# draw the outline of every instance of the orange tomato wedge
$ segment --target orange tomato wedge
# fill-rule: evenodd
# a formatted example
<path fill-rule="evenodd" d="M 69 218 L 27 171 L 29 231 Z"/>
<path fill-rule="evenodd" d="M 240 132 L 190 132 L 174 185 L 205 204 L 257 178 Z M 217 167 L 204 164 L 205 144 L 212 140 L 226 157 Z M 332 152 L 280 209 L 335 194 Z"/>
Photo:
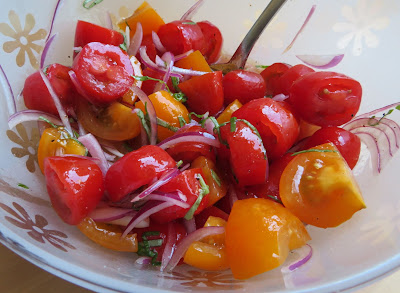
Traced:
<path fill-rule="evenodd" d="M 212 71 L 209 65 L 204 57 L 199 50 L 193 52 L 186 57 L 180 60 L 175 63 L 175 66 L 182 68 L 189 69 L 206 72 L 212 72 Z"/>
<path fill-rule="evenodd" d="M 232 116 L 233 112 L 234 112 L 240 108 L 242 107 L 242 105 L 239 100 L 236 99 L 224 109 L 224 111 L 218 116 L 217 121 L 220 124 L 224 123 L 229 122 Z"/>

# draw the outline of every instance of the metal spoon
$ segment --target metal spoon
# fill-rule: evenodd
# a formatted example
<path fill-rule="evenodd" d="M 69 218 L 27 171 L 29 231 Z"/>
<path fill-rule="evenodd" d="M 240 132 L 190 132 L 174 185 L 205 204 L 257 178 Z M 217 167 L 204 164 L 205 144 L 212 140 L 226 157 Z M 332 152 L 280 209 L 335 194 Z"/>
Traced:
<path fill-rule="evenodd" d="M 250 53 L 256 42 L 267 25 L 287 0 L 271 0 L 270 2 L 248 32 L 243 40 L 228 63 L 212 64 L 211 67 L 214 71 L 221 71 L 225 74 L 231 71 L 239 69 L 243 69 Z"/>

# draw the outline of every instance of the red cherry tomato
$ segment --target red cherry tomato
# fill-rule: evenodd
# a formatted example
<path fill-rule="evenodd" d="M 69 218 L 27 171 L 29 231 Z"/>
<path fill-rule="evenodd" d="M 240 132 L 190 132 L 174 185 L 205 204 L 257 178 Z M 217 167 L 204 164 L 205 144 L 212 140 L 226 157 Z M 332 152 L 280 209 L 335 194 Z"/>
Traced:
<path fill-rule="evenodd" d="M 265 183 L 267 178 L 268 170 L 268 162 L 264 147 L 261 140 L 251 127 L 245 122 L 238 120 L 234 126 L 231 122 L 219 128 L 222 142 L 221 146 L 218 150 L 219 159 L 229 161 L 234 178 L 240 186 L 259 184 Z"/>
<path fill-rule="evenodd" d="M 153 222 L 151 222 L 149 227 L 145 228 L 137 228 L 133 229 L 131 233 L 136 233 L 137 235 L 138 243 L 143 242 L 143 234 L 147 232 L 159 232 L 159 235 L 147 235 L 146 238 L 148 240 L 153 240 L 162 239 L 162 245 L 160 246 L 151 247 L 151 249 L 157 253 L 156 261 L 162 261 L 162 256 L 167 242 L 169 242 L 169 237 L 173 237 L 172 242 L 174 250 L 180 242 L 186 235 L 186 229 L 181 223 L 177 222 L 173 222 L 166 224 L 160 224 Z M 172 225 L 172 228 L 175 233 L 172 235 L 169 234 L 169 225 Z"/>
<path fill-rule="evenodd" d="M 89 43 L 94 42 L 99 42 L 105 44 L 113 45 L 118 46 L 124 42 L 124 38 L 122 34 L 117 31 L 103 27 L 84 21 L 78 20 L 75 33 L 75 37 L 74 46 L 77 47 L 82 47 Z"/>
<path fill-rule="evenodd" d="M 216 62 L 219 58 L 221 51 L 223 42 L 223 38 L 221 33 L 219 29 L 214 25 L 208 21 L 202 21 L 197 23 L 203 33 L 206 44 L 205 47 L 204 52 L 202 52 L 206 59 L 209 64 Z"/>
<path fill-rule="evenodd" d="M 148 145 L 127 154 L 111 166 L 108 171 L 105 178 L 105 185 L 110 201 L 120 201 L 124 196 L 140 187 L 148 184 L 156 178 L 159 178 L 163 172 L 176 166 L 175 161 L 162 149 L 156 146 Z"/>
<path fill-rule="evenodd" d="M 157 51 L 152 38 L 152 37 L 151 33 L 150 35 L 144 35 L 142 41 L 141 46 L 145 46 L 146 48 L 146 52 L 150 59 L 154 62 L 155 62 Z M 141 60 L 140 54 L 139 52 L 136 56 L 137 60 Z"/>
<path fill-rule="evenodd" d="M 158 29 L 158 35 L 162 43 L 167 50 L 171 52 L 175 55 L 178 55 L 193 49 L 194 51 L 198 50 L 203 53 L 206 46 L 205 39 L 201 29 L 199 25 L 189 20 L 184 20 L 182 21 L 175 21 L 165 24 Z"/>
<path fill-rule="evenodd" d="M 26 79 L 23 91 L 23 95 L 25 104 L 28 109 L 38 110 L 53 114 L 58 116 L 58 112 L 51 96 L 39 72 L 35 72 Z M 46 74 L 54 90 L 64 107 L 68 107 L 72 101 L 73 97 L 73 87 L 68 72 L 71 69 L 65 66 L 58 64 L 52 64 L 47 69 Z"/>
<path fill-rule="evenodd" d="M 321 126 L 336 126 L 344 124 L 353 118 L 357 112 L 361 103 L 362 89 L 359 82 L 343 74 L 332 72 L 314 72 L 306 75 L 294 82 L 290 90 L 290 102 L 295 107 L 296 111 L 306 122 Z"/>
<path fill-rule="evenodd" d="M 215 155 L 213 147 L 203 143 L 191 142 L 183 142 L 175 145 L 167 149 L 167 151 L 175 161 L 181 160 L 185 163 L 189 163 L 196 159 L 196 158 L 200 156 L 204 156 L 210 159 L 215 162 Z M 204 133 L 205 129 L 200 126 L 195 125 L 183 127 L 176 132 L 176 134 L 184 133 L 189 132 L 197 132 Z"/>
<path fill-rule="evenodd" d="M 183 193 L 187 198 L 187 203 L 191 206 L 185 209 L 181 207 L 175 205 L 168 208 L 162 210 L 150 216 L 151 219 L 159 223 L 166 223 L 176 219 L 183 218 L 190 209 L 202 192 L 202 188 L 198 178 L 201 176 L 204 178 L 201 168 L 193 168 L 195 169 L 186 170 L 158 189 L 163 192 L 174 192 L 179 191 Z M 208 201 L 208 194 L 205 194 L 202 199 L 194 214 L 196 215 L 200 213 L 207 205 Z"/>
<path fill-rule="evenodd" d="M 278 102 L 268 98 L 264 98 L 262 99 L 252 100 L 233 113 L 232 115 L 238 118 L 245 119 L 255 126 L 259 132 L 262 139 L 268 155 L 268 158 L 273 160 L 283 155 L 293 144 L 296 140 L 299 133 L 299 127 L 296 118 L 286 105 L 288 105 L 284 102 Z"/>
<path fill-rule="evenodd" d="M 293 83 L 294 82 L 302 76 L 315 71 L 311 68 L 307 66 L 300 64 L 299 64 L 292 67 L 291 67 L 282 74 L 278 81 L 278 91 L 283 94 L 288 95 L 291 87 Z"/>
<path fill-rule="evenodd" d="M 143 81 L 141 89 L 148 95 L 150 95 L 154 93 L 155 86 L 159 83 L 158 81 L 150 80 L 145 80 L 147 81 Z M 148 76 L 157 79 L 163 80 L 164 74 L 156 71 L 150 68 L 145 68 L 143 71 L 143 76 Z M 168 88 L 172 91 L 174 90 L 173 85 L 171 79 L 169 79 L 167 83 Z"/>
<path fill-rule="evenodd" d="M 237 99 L 243 104 L 255 99 L 263 98 L 265 94 L 266 90 L 266 86 L 265 82 L 263 78 L 260 74 L 253 72 L 242 70 L 236 70 L 229 72 L 223 77 L 224 99 L 224 104 L 228 105 Z"/>
<path fill-rule="evenodd" d="M 83 157 L 47 157 L 44 162 L 44 171 L 46 182 L 47 190 L 53 207 L 62 220 L 67 223 L 73 225 L 77 225 L 92 211 L 93 211 L 103 196 L 104 188 L 103 176 L 99 167 L 92 161 Z"/>
<path fill-rule="evenodd" d="M 200 76 L 191 77 L 192 78 L 179 84 L 178 86 L 181 90 L 187 97 L 187 103 L 190 109 L 199 114 L 203 114 L 207 112 L 211 115 L 217 114 L 221 109 L 223 105 L 224 95 L 223 91 L 222 76 L 222 72 L 220 71 L 208 73 Z"/>
<path fill-rule="evenodd" d="M 307 139 L 304 146 L 304 149 L 308 149 L 319 145 L 331 142 L 337 147 L 341 154 L 344 158 L 351 169 L 353 169 L 357 162 L 358 161 L 361 147 L 361 142 L 359 137 L 351 132 L 341 128 L 337 127 L 324 127 L 315 132 L 312 136 Z"/>
<path fill-rule="evenodd" d="M 279 80 L 280 76 L 282 76 L 291 66 L 287 64 L 281 63 L 275 63 L 269 66 L 260 73 L 263 78 L 264 78 L 266 85 L 266 91 L 265 95 L 270 96 L 274 96 L 281 93 L 280 91 Z"/>
<path fill-rule="evenodd" d="M 133 73 L 133 68 L 128 55 L 118 47 L 110 45 L 105 45 L 98 42 L 93 42 L 84 46 L 81 51 L 74 60 L 73 69 L 82 88 L 86 92 L 88 100 L 95 104 L 102 104 L 114 101 L 126 93 L 132 85 L 134 81 L 132 77 Z"/>

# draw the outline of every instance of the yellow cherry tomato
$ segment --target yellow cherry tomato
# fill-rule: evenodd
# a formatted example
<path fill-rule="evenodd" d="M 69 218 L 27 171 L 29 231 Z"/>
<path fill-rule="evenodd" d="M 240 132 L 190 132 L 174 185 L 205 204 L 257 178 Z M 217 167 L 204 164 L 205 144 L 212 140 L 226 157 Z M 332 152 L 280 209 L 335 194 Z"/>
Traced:
<path fill-rule="evenodd" d="M 48 157 L 67 154 L 81 155 L 83 156 L 87 154 L 87 150 L 82 144 L 75 140 L 71 138 L 70 134 L 62 127 L 56 128 L 49 128 L 45 129 L 40 139 L 38 149 L 38 163 L 40 168 L 43 174 L 44 166 L 44 158 Z"/>
<path fill-rule="evenodd" d="M 282 264 L 287 257 L 289 250 L 303 246 L 310 238 L 302 222 L 287 209 L 280 204 L 268 199 L 258 198 L 250 198 L 252 199 L 239 200 L 234 203 L 226 226 L 225 243 L 229 264 L 233 274 L 236 279 L 246 279 L 275 268 Z"/>
<path fill-rule="evenodd" d="M 170 125 L 176 127 L 180 127 L 179 117 L 182 117 L 187 123 L 189 120 L 189 113 L 186 107 L 182 103 L 178 101 L 170 94 L 166 91 L 159 91 L 150 95 L 149 98 L 153 105 L 154 106 L 157 117 L 168 123 Z M 158 126 L 158 138 L 160 141 L 172 136 L 174 132 L 162 126 Z M 145 113 L 145 109 L 144 104 L 140 101 L 134 105 Z"/>
<path fill-rule="evenodd" d="M 346 162 L 336 148 L 332 143 L 328 143 L 315 147 L 303 153 L 296 155 L 283 171 L 280 181 L 279 187 L 281 199 L 284 205 L 303 222 L 322 228 L 333 227 L 337 226 L 351 218 L 354 213 L 366 207 L 359 188 Z"/>
<path fill-rule="evenodd" d="M 218 116 L 217 121 L 220 124 L 231 121 L 230 120 L 233 112 L 234 112 L 240 108 L 242 107 L 242 105 L 239 100 L 236 99 L 224 109 L 224 111 Z"/>

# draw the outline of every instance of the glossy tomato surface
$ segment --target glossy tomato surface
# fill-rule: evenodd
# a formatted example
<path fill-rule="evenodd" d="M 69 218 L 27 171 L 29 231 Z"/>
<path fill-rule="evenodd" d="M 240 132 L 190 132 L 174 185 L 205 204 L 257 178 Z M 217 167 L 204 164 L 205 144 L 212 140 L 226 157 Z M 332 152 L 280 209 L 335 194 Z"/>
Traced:
<path fill-rule="evenodd" d="M 290 89 L 293 83 L 301 77 L 307 74 L 315 71 L 311 68 L 307 66 L 302 64 L 298 64 L 298 65 L 293 66 L 288 69 L 279 77 L 278 82 L 278 92 L 285 95 L 289 95 Z"/>
<path fill-rule="evenodd" d="M 99 42 L 105 44 L 113 45 L 118 46 L 124 42 L 124 37 L 120 32 L 100 26 L 95 24 L 80 20 L 78 20 L 75 33 L 74 47 L 82 47 L 89 43 L 94 42 Z"/>
<path fill-rule="evenodd" d="M 205 48 L 203 52 L 202 52 L 206 58 L 209 64 L 215 63 L 219 59 L 223 43 L 223 38 L 221 33 L 219 29 L 209 21 L 202 21 L 197 23 L 201 30 L 204 36 L 205 42 Z"/>
<path fill-rule="evenodd" d="M 266 85 L 266 91 L 265 95 L 268 96 L 274 96 L 281 93 L 280 91 L 279 78 L 292 66 L 284 63 L 274 63 L 266 68 L 260 73 L 263 78 L 264 78 Z"/>

